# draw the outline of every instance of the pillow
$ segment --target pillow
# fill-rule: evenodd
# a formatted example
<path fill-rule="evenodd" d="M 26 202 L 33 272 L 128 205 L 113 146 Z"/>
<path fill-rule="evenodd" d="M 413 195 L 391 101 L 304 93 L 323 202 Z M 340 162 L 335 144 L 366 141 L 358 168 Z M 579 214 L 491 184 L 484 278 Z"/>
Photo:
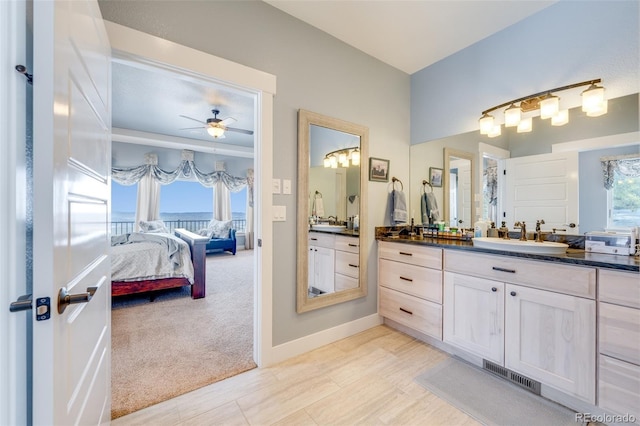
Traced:
<path fill-rule="evenodd" d="M 139 223 L 141 230 L 144 234 L 145 232 L 150 233 L 171 233 L 167 228 L 162 220 L 148 221 L 142 221 L 142 219 Z"/>
<path fill-rule="evenodd" d="M 211 238 L 212 232 L 207 228 L 203 228 L 199 230 L 196 233 L 201 236 L 205 236 L 209 238 Z"/>
<path fill-rule="evenodd" d="M 220 221 L 213 219 L 209 224 L 207 228 L 211 234 L 210 238 L 229 238 L 229 232 L 232 227 L 232 220 L 224 221 Z"/>

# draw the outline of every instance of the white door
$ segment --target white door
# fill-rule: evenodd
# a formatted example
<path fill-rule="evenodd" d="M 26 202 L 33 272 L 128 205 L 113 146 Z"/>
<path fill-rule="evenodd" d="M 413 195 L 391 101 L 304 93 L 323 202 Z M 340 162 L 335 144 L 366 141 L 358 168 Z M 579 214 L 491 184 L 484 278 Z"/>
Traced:
<path fill-rule="evenodd" d="M 35 306 L 50 299 L 50 319 L 44 307 L 34 309 L 33 334 L 33 424 L 40 425 L 98 424 L 110 422 L 110 286 L 109 229 L 111 125 L 110 47 L 97 2 L 93 0 L 71 1 L 33 1 L 34 23 L 34 256 L 33 285 Z M 63 313 L 58 307 L 59 291 L 64 288 L 79 302 L 66 307 Z"/>
<path fill-rule="evenodd" d="M 544 220 L 543 231 L 552 230 L 552 228 L 566 229 L 567 233 L 578 234 L 578 153 L 575 151 L 519 157 L 505 160 L 506 178 L 505 211 L 504 219 L 510 229 L 516 221 L 526 221 L 527 231 L 535 231 L 536 220 Z M 573 223 L 577 225 L 571 229 L 568 225 Z"/>

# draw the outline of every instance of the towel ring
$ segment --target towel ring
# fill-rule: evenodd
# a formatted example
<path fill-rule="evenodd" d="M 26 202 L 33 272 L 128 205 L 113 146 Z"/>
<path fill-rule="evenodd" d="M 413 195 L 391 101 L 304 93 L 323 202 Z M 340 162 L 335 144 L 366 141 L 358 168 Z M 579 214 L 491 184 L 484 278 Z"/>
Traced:
<path fill-rule="evenodd" d="M 319 199 L 320 198 L 324 197 L 322 196 L 322 192 L 321 194 L 320 192 L 316 190 L 315 193 L 315 197 L 313 198 L 318 198 L 318 194 L 319 195 Z"/>
<path fill-rule="evenodd" d="M 403 184 L 401 180 L 395 177 L 392 177 L 392 181 L 391 186 L 392 184 L 392 190 L 395 190 L 395 182 L 399 182 L 401 186 L 401 189 L 399 190 L 403 191 Z"/>
<path fill-rule="evenodd" d="M 428 185 L 430 188 L 430 192 L 433 193 L 433 187 L 431 183 L 426 180 L 423 180 L 422 183 L 422 191 L 425 195 L 426 193 L 426 186 Z"/>

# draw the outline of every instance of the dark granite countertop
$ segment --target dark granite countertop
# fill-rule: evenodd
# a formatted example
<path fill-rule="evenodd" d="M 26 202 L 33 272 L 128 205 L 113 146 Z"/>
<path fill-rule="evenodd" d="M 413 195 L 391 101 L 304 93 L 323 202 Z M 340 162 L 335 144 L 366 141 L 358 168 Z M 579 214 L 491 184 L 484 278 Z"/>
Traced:
<path fill-rule="evenodd" d="M 565 254 L 561 255 L 544 255 L 512 252 L 474 247 L 472 241 L 466 240 L 453 240 L 429 237 L 411 237 L 406 235 L 402 235 L 398 237 L 388 237 L 376 231 L 376 240 L 382 241 L 438 247 L 446 249 L 463 250 L 471 251 L 481 253 L 492 254 L 553 262 L 619 270 L 636 272 L 640 272 L 640 260 L 638 257 L 626 255 L 615 255 L 595 253 L 589 253 L 584 250 L 580 249 L 569 248 Z"/>

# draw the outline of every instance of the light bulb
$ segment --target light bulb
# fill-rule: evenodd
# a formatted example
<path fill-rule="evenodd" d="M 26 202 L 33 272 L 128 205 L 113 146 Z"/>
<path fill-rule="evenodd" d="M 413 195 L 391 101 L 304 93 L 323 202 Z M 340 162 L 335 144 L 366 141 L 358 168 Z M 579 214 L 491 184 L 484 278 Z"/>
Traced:
<path fill-rule="evenodd" d="M 224 133 L 224 129 L 220 127 L 210 126 L 207 129 L 207 131 L 212 137 L 217 138 L 221 137 Z"/>

